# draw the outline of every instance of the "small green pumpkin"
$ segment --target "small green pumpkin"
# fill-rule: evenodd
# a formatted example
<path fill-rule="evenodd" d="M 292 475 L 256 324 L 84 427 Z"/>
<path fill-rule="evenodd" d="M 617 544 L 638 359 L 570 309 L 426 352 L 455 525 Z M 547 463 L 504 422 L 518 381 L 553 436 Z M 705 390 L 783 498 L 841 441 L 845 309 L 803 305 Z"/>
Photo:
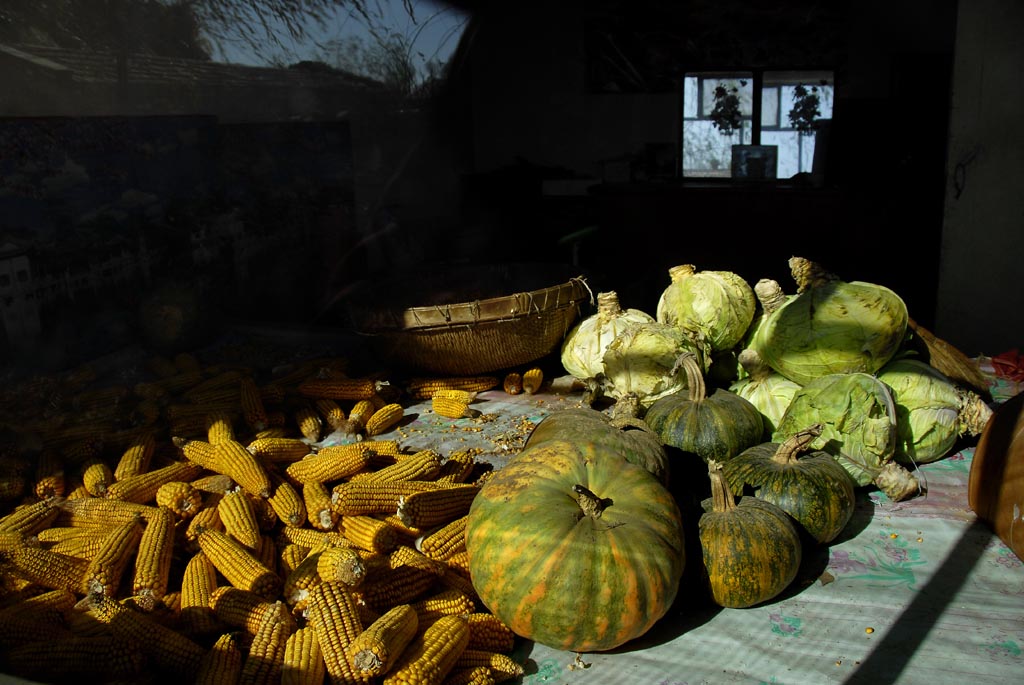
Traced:
<path fill-rule="evenodd" d="M 828 543 L 836 538 L 852 517 L 855 506 L 855 482 L 845 469 L 828 453 L 810 449 L 810 443 L 822 433 L 822 425 L 817 424 L 793 435 L 781 444 L 769 442 L 751 447 L 722 465 L 723 474 L 733 492 L 742 492 L 745 485 L 753 488 L 757 497 L 776 505 L 785 511 L 818 543 Z"/>
<path fill-rule="evenodd" d="M 670 493 L 646 470 L 623 460 L 607 447 L 550 439 L 521 452 L 487 480 L 474 500 L 467 519 L 466 540 L 472 583 L 483 604 L 517 634 L 559 650 L 586 652 L 610 650 L 644 634 L 670 609 L 677 593 L 686 561 L 681 513 Z"/>
<path fill-rule="evenodd" d="M 611 449 L 627 461 L 642 467 L 650 472 L 664 484 L 669 482 L 669 463 L 664 447 L 659 437 L 641 419 L 622 417 L 612 418 L 602 412 L 587 408 L 557 410 L 543 419 L 531 432 L 523 449 L 551 440 L 561 440 L 599 445 Z"/>
<path fill-rule="evenodd" d="M 742 496 L 737 503 L 716 461 L 709 463 L 712 498 L 704 502 L 705 513 L 699 519 L 699 535 L 710 592 L 715 603 L 726 608 L 745 608 L 770 600 L 786 589 L 795 578 L 802 560 L 801 539 L 788 514 L 770 502 L 750 496 Z"/>
<path fill-rule="evenodd" d="M 649 407 L 644 418 L 649 427 L 659 435 L 664 444 L 698 455 L 705 462 L 712 460 L 724 462 L 748 448 L 761 442 L 764 434 L 763 416 L 753 404 L 732 392 L 717 388 L 710 396 L 706 396 L 706 388 L 702 374 L 693 356 L 688 356 L 682 362 L 687 372 L 687 386 L 685 390 L 660 398 Z"/>

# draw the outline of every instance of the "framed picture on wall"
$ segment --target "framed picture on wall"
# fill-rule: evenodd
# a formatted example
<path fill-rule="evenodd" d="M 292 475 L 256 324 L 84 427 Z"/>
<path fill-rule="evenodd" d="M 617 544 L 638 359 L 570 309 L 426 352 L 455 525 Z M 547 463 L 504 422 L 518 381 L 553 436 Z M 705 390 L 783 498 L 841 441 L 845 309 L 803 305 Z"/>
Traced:
<path fill-rule="evenodd" d="M 774 145 L 743 145 L 737 144 L 732 146 L 731 175 L 733 179 L 757 181 L 755 180 L 774 180 L 777 174 L 778 158 L 778 147 Z"/>

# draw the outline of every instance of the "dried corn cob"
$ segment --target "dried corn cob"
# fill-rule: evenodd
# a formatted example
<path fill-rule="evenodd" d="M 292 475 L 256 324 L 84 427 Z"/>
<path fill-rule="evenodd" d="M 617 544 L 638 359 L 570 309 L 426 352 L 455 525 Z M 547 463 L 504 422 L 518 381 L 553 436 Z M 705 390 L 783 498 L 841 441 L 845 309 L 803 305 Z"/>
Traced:
<path fill-rule="evenodd" d="M 430 559 L 442 560 L 454 553 L 465 550 L 465 533 L 468 514 L 454 519 L 422 538 L 418 546 L 419 550 Z"/>
<path fill-rule="evenodd" d="M 431 401 L 431 407 L 435 414 L 448 418 L 454 419 L 465 418 L 474 418 L 480 416 L 480 411 L 469 407 L 468 403 L 456 399 L 444 397 L 434 397 Z"/>
<path fill-rule="evenodd" d="M 37 497 L 41 499 L 64 496 L 66 484 L 63 461 L 54 451 L 44 451 L 39 456 L 35 474 L 34 491 Z"/>
<path fill-rule="evenodd" d="M 468 579 L 470 576 L 468 553 L 465 549 L 450 555 L 446 558 L 445 562 L 452 571 Z"/>
<path fill-rule="evenodd" d="M 119 480 L 109 485 L 106 490 L 106 498 L 141 504 L 146 504 L 155 501 L 157 491 L 164 484 L 175 481 L 190 481 L 199 475 L 202 471 L 202 466 L 189 461 L 173 462 L 166 466 Z"/>
<path fill-rule="evenodd" d="M 348 659 L 347 648 L 363 630 L 354 599 L 341 583 L 323 582 L 314 588 L 310 594 L 307 612 L 308 625 L 315 630 L 324 659 L 328 676 L 331 682 L 346 683 L 369 682 L 369 679 L 358 675 Z"/>
<path fill-rule="evenodd" d="M 262 564 L 240 543 L 226 533 L 212 529 L 203 529 L 198 532 L 197 541 L 199 546 L 218 570 L 232 586 L 253 592 L 264 597 L 274 597 L 280 592 L 282 584 L 281 579 L 272 571 Z"/>
<path fill-rule="evenodd" d="M 260 540 L 260 529 L 253 504 L 243 491 L 235 490 L 227 493 L 221 498 L 217 506 L 219 518 L 224 527 L 224 531 L 251 552 L 255 552 Z"/>
<path fill-rule="evenodd" d="M 56 497 L 21 506 L 0 519 L 0 531 L 5 532 L 19 533 L 28 536 L 34 535 L 48 527 L 57 519 L 60 512 L 59 501 Z"/>
<path fill-rule="evenodd" d="M 202 506 L 202 492 L 194 487 L 191 482 L 179 481 L 171 481 L 159 486 L 154 500 L 159 507 L 166 507 L 176 516 L 181 519 L 188 519 L 195 515 Z"/>
<path fill-rule="evenodd" d="M 142 521 L 140 517 L 116 527 L 107 535 L 99 551 L 90 561 L 83 578 L 80 593 L 85 594 L 101 593 L 109 597 L 114 596 L 121 580 L 122 574 L 137 551 L 142 532 Z"/>
<path fill-rule="evenodd" d="M 490 613 L 480 612 L 474 612 L 467 615 L 470 631 L 470 639 L 467 648 L 497 652 L 510 652 L 513 648 L 516 636 L 509 627 L 496 616 Z"/>
<path fill-rule="evenodd" d="M 482 392 L 498 386 L 500 382 L 498 378 L 493 376 L 473 376 L 469 377 L 421 378 L 410 379 L 405 387 L 407 393 L 413 400 L 424 400 L 431 399 L 438 390 L 447 389 L 453 389 L 466 390 L 472 392 Z"/>
<path fill-rule="evenodd" d="M 400 403 L 391 403 L 383 406 L 376 410 L 366 422 L 365 432 L 368 437 L 379 435 L 388 431 L 396 425 L 404 417 L 404 411 Z"/>
<path fill-rule="evenodd" d="M 531 395 L 539 391 L 543 383 L 544 378 L 543 371 L 538 367 L 532 367 L 522 374 L 522 389 L 526 394 Z"/>
<path fill-rule="evenodd" d="M 397 538 L 394 529 L 382 521 L 368 516 L 351 515 L 341 517 L 339 528 L 343 536 L 357 546 L 368 551 L 385 552 L 389 551 L 397 545 Z"/>
<path fill-rule="evenodd" d="M 259 431 L 265 429 L 268 421 L 266 409 L 263 403 L 262 396 L 253 378 L 246 376 L 239 379 L 239 397 L 243 418 L 252 431 Z"/>
<path fill-rule="evenodd" d="M 476 649 L 466 647 L 457 659 L 453 668 L 459 670 L 483 666 L 490 669 L 494 677 L 495 682 L 501 682 L 522 676 L 524 672 L 523 667 L 508 655 L 501 652 Z"/>
<path fill-rule="evenodd" d="M 193 543 L 192 548 L 193 551 L 198 548 L 197 541 L 199 532 L 204 529 L 215 529 L 223 531 L 224 527 L 220 519 L 218 507 L 220 495 L 217 499 L 209 501 L 187 522 L 185 533 L 186 542 Z"/>
<path fill-rule="evenodd" d="M 382 612 L 395 605 L 413 602 L 433 587 L 439 579 L 437 575 L 417 567 L 404 565 L 396 568 L 382 568 L 369 573 L 366 580 L 352 591 L 353 596 L 372 610 Z"/>
<path fill-rule="evenodd" d="M 302 496 L 290 482 L 278 479 L 272 479 L 273 491 L 267 502 L 273 509 L 279 520 L 287 526 L 301 526 L 306 520 L 306 510 L 304 501 Z"/>
<path fill-rule="evenodd" d="M 144 656 L 132 642 L 108 634 L 92 636 L 72 636 L 53 641 L 46 640 L 27 643 L 12 648 L 5 653 L 5 671 L 30 679 L 34 682 L 67 682 L 71 680 L 86 682 L 112 682 L 118 680 L 133 682 L 142 674 Z"/>
<path fill-rule="evenodd" d="M 110 531 L 106 528 L 95 527 L 85 528 L 62 528 L 52 530 L 73 531 L 78 534 L 65 534 L 59 539 L 50 544 L 46 544 L 45 548 L 55 552 L 85 559 L 91 559 L 97 555 L 102 547 Z"/>
<path fill-rule="evenodd" d="M 212 470 L 228 475 L 248 493 L 263 498 L 269 497 L 271 490 L 269 475 L 261 462 L 240 443 L 236 441 L 230 440 L 214 445 L 215 458 L 218 467 Z"/>
<path fill-rule="evenodd" d="M 156 511 L 156 507 L 116 499 L 87 497 L 80 499 L 67 499 L 58 504 L 59 513 L 53 523 L 54 527 L 89 527 L 93 526 L 104 527 L 115 526 L 133 520 L 136 516 L 149 517 Z"/>
<path fill-rule="evenodd" d="M 277 568 L 280 576 L 285 577 L 293 571 L 311 550 L 301 545 L 293 543 L 287 543 L 282 546 L 279 542 L 274 545 L 279 549 Z"/>
<path fill-rule="evenodd" d="M 375 396 L 382 388 L 387 387 L 387 383 L 383 381 L 376 381 L 372 379 L 350 379 L 310 378 L 300 383 L 297 388 L 300 395 L 314 399 L 323 398 L 338 400 L 367 400 Z"/>
<path fill-rule="evenodd" d="M 469 638 L 468 624 L 465 618 L 460 616 L 445 616 L 434 623 L 413 640 L 391 673 L 387 675 L 383 681 L 384 685 L 409 685 L 427 683 L 441 683 L 453 668 L 457 660 L 465 649 Z"/>
<path fill-rule="evenodd" d="M 437 476 L 440 471 L 442 463 L 442 456 L 437 452 L 430 449 L 425 449 L 398 461 L 392 465 L 367 474 L 360 480 L 363 482 L 427 481 Z"/>
<path fill-rule="evenodd" d="M 205 636 L 210 634 L 220 626 L 211 607 L 211 596 L 217 585 L 216 569 L 205 553 L 199 552 L 191 557 L 185 567 L 181 583 L 180 613 L 182 626 L 189 635 Z"/>
<path fill-rule="evenodd" d="M 332 488 L 332 510 L 340 516 L 383 513 L 387 514 L 397 510 L 398 501 L 401 496 L 425 490 L 431 490 L 450 487 L 430 481 L 410 481 L 371 482 L 355 481 L 341 483 Z"/>
<path fill-rule="evenodd" d="M 304 484 L 311 481 L 324 482 L 336 480 L 349 476 L 365 468 L 369 462 L 372 451 L 360 442 L 350 444 L 324 447 L 314 454 L 292 463 L 286 469 L 287 475 L 294 480 Z"/>
<path fill-rule="evenodd" d="M 495 680 L 489 668 L 482 666 L 466 669 L 460 669 L 454 668 L 446 678 L 443 685 L 495 685 Z"/>
<path fill-rule="evenodd" d="M 289 636 L 286 642 L 284 660 L 281 673 L 281 685 L 322 685 L 326 674 L 326 667 L 315 630 L 311 627 L 306 626 L 297 629 Z"/>
<path fill-rule="evenodd" d="M 475 399 L 478 393 L 474 391 L 465 390 L 450 388 L 443 388 L 434 392 L 430 399 L 437 397 L 452 399 L 469 404 Z"/>
<path fill-rule="evenodd" d="M 430 596 L 415 602 L 411 605 L 418 615 L 420 622 L 424 625 L 431 623 L 445 615 L 467 615 L 475 611 L 476 606 L 473 598 L 456 589 L 445 589 Z"/>
<path fill-rule="evenodd" d="M 234 440 L 236 437 L 233 422 L 233 417 L 230 412 L 222 410 L 216 410 L 206 413 L 204 420 L 206 431 L 207 441 L 213 445 L 226 440 Z"/>
<path fill-rule="evenodd" d="M 323 483 L 315 480 L 302 483 L 302 495 L 308 521 L 313 528 L 320 530 L 333 530 L 337 524 L 338 516 L 332 509 L 331 493 Z"/>
<path fill-rule="evenodd" d="M 294 462 L 302 459 L 314 451 L 312 447 L 301 439 L 286 437 L 261 437 L 253 440 L 247 445 L 247 449 L 254 455 L 266 462 Z"/>
<path fill-rule="evenodd" d="M 112 470 L 108 464 L 104 460 L 97 458 L 89 459 L 82 467 L 81 471 L 82 483 L 89 495 L 97 497 L 101 497 L 105 495 L 107 487 L 114 482 L 114 475 Z"/>
<path fill-rule="evenodd" d="M 337 401 L 329 398 L 319 398 L 314 401 L 314 407 L 332 431 L 340 430 L 343 426 L 346 420 L 346 416 L 344 411 Z"/>
<path fill-rule="evenodd" d="M 397 516 L 406 525 L 417 528 L 430 528 L 444 523 L 468 514 L 470 506 L 480 488 L 474 485 L 455 485 L 447 488 L 404 495 L 399 498 Z"/>
<path fill-rule="evenodd" d="M 139 606 L 145 610 L 152 610 L 158 602 L 167 592 L 174 547 L 175 514 L 168 507 L 160 507 L 157 513 L 147 519 L 138 546 L 135 563 L 132 587 L 132 592 L 138 599 Z"/>
<path fill-rule="evenodd" d="M 294 410 L 293 415 L 294 420 L 301 434 L 307 439 L 313 442 L 319 441 L 323 430 L 323 421 L 320 415 L 311 407 L 307 405 L 301 405 Z"/>
<path fill-rule="evenodd" d="M 409 604 L 400 604 L 390 609 L 370 625 L 354 639 L 347 649 L 351 663 L 358 673 L 367 676 L 380 676 L 387 672 L 397 661 L 402 652 L 415 636 L 418 628 L 418 614 Z"/>
<path fill-rule="evenodd" d="M 264 616 L 254 635 L 243 665 L 239 681 L 240 685 L 273 685 L 279 683 L 284 662 L 286 642 L 295 626 L 294 622 L 282 618 L 284 611 L 280 603 L 276 603 L 276 609 Z"/>
<path fill-rule="evenodd" d="M 293 612 L 298 613 L 305 609 L 311 590 L 321 583 L 321 578 L 318 573 L 318 560 L 323 551 L 315 550 L 310 552 L 286 578 L 284 582 L 283 595 L 288 605 L 292 607 Z"/>
<path fill-rule="evenodd" d="M 208 493 L 220 495 L 234 489 L 237 485 L 230 477 L 223 474 L 209 474 L 211 475 L 202 476 L 191 481 L 192 487 L 204 493 Z"/>
<path fill-rule="evenodd" d="M 365 428 L 366 424 L 375 412 L 377 408 L 374 402 L 369 399 L 363 399 L 356 402 L 350 411 L 348 419 L 342 431 L 351 434 L 357 434 L 362 432 Z"/>
<path fill-rule="evenodd" d="M 231 586 L 221 586 L 216 588 L 211 592 L 209 605 L 218 620 L 229 626 L 243 629 L 250 634 L 255 634 L 267 613 L 278 611 L 277 602 L 269 601 L 264 597 L 256 593 Z"/>
<path fill-rule="evenodd" d="M 503 388 L 506 393 L 510 395 L 517 395 L 523 393 L 523 378 L 521 374 L 517 372 L 509 372 L 505 377 L 503 381 Z"/>
<path fill-rule="evenodd" d="M 240 680 L 242 669 L 243 655 L 238 643 L 240 637 L 233 633 L 225 633 L 219 637 L 203 658 L 198 669 L 195 680 L 195 685 L 221 685 L 225 683 L 236 683 Z"/>
<path fill-rule="evenodd" d="M 2 556 L 8 564 L 8 572 L 44 588 L 79 592 L 89 564 L 88 560 L 26 545 L 19 545 L 3 551 Z"/>
<path fill-rule="evenodd" d="M 366 575 L 366 565 L 358 552 L 354 549 L 341 545 L 333 545 L 325 548 L 320 552 L 317 559 L 316 572 L 322 581 L 340 582 L 349 587 L 356 587 L 362 582 Z"/>
<path fill-rule="evenodd" d="M 287 543 L 298 544 L 309 549 L 321 548 L 327 545 L 348 544 L 338 531 L 321 531 L 305 528 L 291 528 L 285 527 L 279 533 L 279 541 L 284 541 Z"/>

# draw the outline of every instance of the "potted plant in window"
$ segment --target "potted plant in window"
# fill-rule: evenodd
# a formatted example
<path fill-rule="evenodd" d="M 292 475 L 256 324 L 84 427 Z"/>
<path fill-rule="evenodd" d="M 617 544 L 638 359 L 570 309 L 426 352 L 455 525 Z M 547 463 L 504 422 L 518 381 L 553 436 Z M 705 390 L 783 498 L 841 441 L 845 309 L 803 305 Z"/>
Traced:
<path fill-rule="evenodd" d="M 741 118 L 739 90 L 735 85 L 729 86 L 720 82 L 714 90 L 714 106 L 710 115 L 713 125 L 724 135 L 730 135 L 741 129 Z M 740 80 L 740 85 L 745 87 L 746 81 Z"/>
<path fill-rule="evenodd" d="M 794 87 L 794 103 L 788 114 L 790 125 L 803 135 L 809 135 L 815 132 L 815 121 L 820 115 L 820 98 L 818 87 L 813 85 L 808 88 L 802 83 Z M 821 81 L 820 85 L 826 85 L 826 81 Z"/>

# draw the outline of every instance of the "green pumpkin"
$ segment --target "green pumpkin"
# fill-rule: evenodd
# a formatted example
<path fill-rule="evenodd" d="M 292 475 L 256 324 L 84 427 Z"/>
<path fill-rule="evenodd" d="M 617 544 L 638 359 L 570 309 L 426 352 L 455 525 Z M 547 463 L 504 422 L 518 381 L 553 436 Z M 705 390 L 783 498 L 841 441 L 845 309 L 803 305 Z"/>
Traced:
<path fill-rule="evenodd" d="M 716 461 L 709 464 L 712 498 L 704 503 L 705 512 L 699 519 L 699 533 L 707 579 L 712 598 L 717 605 L 730 608 L 745 608 L 770 600 L 786 589 L 795 578 L 802 560 L 801 537 L 787 514 L 773 503 L 750 496 L 745 496 L 736 501 Z"/>
<path fill-rule="evenodd" d="M 856 483 L 845 469 L 828 453 L 810 449 L 810 444 L 822 431 L 822 425 L 815 425 L 794 435 L 781 444 L 769 442 L 751 447 L 722 465 L 723 474 L 733 492 L 742 492 L 745 486 L 753 487 L 755 496 L 776 505 L 786 512 L 818 543 L 827 543 L 835 539 L 848 523 L 854 512 Z"/>
<path fill-rule="evenodd" d="M 703 461 L 727 461 L 744 450 L 762 441 L 764 431 L 763 416 L 752 403 L 727 390 L 717 389 L 709 396 L 705 395 L 705 384 L 699 368 L 691 357 L 683 361 L 687 369 L 688 382 L 685 390 L 660 398 L 651 405 L 644 416 L 646 422 L 660 437 L 663 443 L 700 456 Z"/>
<path fill-rule="evenodd" d="M 570 442 L 592 444 L 610 449 L 630 463 L 640 466 L 649 471 L 664 484 L 668 484 L 669 476 L 668 458 L 660 439 L 641 419 L 613 419 L 602 412 L 587 408 L 558 410 L 545 418 L 532 430 L 523 449 L 551 440 L 566 440 Z"/>
<path fill-rule="evenodd" d="M 523 451 L 487 480 L 474 500 L 467 519 L 466 544 L 472 583 L 483 604 L 519 635 L 559 650 L 588 652 L 610 650 L 644 634 L 668 611 L 676 597 L 685 562 L 683 530 L 680 512 L 670 493 L 645 469 L 624 460 L 608 447 L 551 439 Z"/>

